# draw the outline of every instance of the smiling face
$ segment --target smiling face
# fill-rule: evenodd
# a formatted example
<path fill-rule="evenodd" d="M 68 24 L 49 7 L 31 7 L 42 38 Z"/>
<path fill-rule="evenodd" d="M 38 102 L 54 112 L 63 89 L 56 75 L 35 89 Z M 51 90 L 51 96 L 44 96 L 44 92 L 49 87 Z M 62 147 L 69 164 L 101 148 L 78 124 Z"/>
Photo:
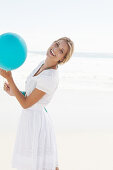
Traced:
<path fill-rule="evenodd" d="M 56 41 L 52 43 L 52 44 L 47 51 L 47 56 L 53 60 L 57 62 L 60 60 L 61 62 L 63 60 L 67 53 L 69 48 L 65 40 L 58 40 L 60 41 Z"/>

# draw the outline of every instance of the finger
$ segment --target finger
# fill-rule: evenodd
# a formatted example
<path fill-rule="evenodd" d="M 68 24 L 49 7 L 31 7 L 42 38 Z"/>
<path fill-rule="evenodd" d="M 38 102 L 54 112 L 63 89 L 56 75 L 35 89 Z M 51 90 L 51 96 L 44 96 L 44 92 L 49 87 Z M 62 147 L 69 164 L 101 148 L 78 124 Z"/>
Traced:
<path fill-rule="evenodd" d="M 8 87 L 5 83 L 4 86 L 4 88 L 7 88 Z"/>
<path fill-rule="evenodd" d="M 8 86 L 8 84 L 6 83 L 3 84 L 6 86 Z"/>
<path fill-rule="evenodd" d="M 5 84 L 4 82 L 4 86 L 7 86 L 6 82 Z"/>
<path fill-rule="evenodd" d="M 3 90 L 6 90 L 5 86 L 4 85 Z"/>
<path fill-rule="evenodd" d="M 3 84 L 8 87 L 10 86 L 6 83 Z"/>
<path fill-rule="evenodd" d="M 6 91 L 8 91 L 8 89 L 5 85 L 3 89 Z"/>
<path fill-rule="evenodd" d="M 5 86 L 4 87 L 5 90 L 9 90 L 9 87 Z"/>

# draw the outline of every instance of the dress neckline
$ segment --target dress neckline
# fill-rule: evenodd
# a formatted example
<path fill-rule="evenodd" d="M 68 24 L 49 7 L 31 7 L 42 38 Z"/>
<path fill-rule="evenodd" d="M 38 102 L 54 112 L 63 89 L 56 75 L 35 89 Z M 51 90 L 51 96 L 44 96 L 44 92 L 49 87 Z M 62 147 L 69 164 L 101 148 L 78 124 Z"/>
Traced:
<path fill-rule="evenodd" d="M 42 66 L 44 64 L 45 60 L 42 61 L 36 68 L 35 70 L 37 71 L 33 72 L 33 74 L 32 77 L 35 77 L 41 74 L 43 71 L 47 71 L 47 70 L 54 70 L 54 71 L 57 71 L 58 70 L 58 68 L 57 69 L 52 69 L 51 67 L 50 69 L 46 69 L 42 71 L 38 75 L 35 75 L 39 70 Z M 34 75 L 35 75 L 35 76 Z"/>

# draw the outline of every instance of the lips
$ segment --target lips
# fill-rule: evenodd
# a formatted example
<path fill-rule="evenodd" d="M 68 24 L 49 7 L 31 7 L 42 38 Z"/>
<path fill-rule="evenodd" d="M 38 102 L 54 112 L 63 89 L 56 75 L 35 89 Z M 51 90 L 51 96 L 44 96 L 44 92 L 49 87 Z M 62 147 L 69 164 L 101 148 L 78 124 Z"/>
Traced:
<path fill-rule="evenodd" d="M 51 51 L 50 49 L 50 53 L 53 57 L 54 56 Z"/>
<path fill-rule="evenodd" d="M 55 55 L 52 50 L 51 48 L 50 50 L 50 54 L 53 56 L 55 56 Z"/>

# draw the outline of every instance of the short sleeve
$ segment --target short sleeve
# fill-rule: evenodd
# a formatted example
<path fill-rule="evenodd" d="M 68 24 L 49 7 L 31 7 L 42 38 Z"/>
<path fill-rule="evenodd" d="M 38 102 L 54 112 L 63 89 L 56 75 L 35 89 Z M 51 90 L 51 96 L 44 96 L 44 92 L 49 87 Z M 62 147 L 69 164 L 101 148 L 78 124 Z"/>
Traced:
<path fill-rule="evenodd" d="M 57 85 L 55 80 L 52 76 L 40 75 L 42 76 L 38 76 L 36 82 L 36 88 L 49 94 L 52 94 L 50 93 L 54 92 L 55 88 L 56 90 L 56 85 Z"/>

